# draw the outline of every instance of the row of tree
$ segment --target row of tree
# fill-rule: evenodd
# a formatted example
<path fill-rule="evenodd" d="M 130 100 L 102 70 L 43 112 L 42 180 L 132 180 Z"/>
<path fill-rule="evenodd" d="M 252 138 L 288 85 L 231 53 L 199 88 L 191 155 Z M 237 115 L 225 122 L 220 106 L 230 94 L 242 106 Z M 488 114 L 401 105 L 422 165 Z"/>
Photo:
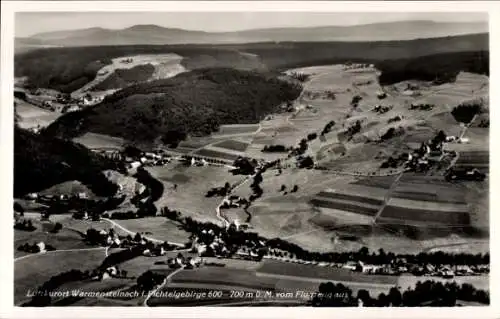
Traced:
<path fill-rule="evenodd" d="M 456 306 L 458 300 L 476 302 L 486 305 L 490 304 L 489 292 L 484 290 L 477 289 L 471 285 L 466 283 L 459 286 L 456 282 L 449 282 L 445 283 L 428 280 L 424 282 L 418 282 L 414 288 L 408 288 L 402 292 L 398 287 L 393 287 L 386 293 L 381 293 L 376 297 L 372 297 L 368 291 L 364 289 L 359 289 L 355 297 L 352 290 L 340 283 L 335 284 L 330 282 L 320 284 L 318 290 L 318 294 L 311 302 L 312 305 L 318 307 L 349 307 L 356 306 L 360 303 L 366 307 L 419 307 L 423 306 L 444 307 L 451 307 Z"/>

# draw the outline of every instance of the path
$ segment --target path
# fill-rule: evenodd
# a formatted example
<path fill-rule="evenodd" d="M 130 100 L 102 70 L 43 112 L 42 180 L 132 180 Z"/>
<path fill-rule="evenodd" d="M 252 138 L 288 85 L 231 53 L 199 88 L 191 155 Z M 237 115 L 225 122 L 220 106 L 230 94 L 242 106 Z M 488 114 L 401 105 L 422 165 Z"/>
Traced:
<path fill-rule="evenodd" d="M 230 189 L 229 193 L 222 199 L 220 203 L 216 208 L 216 217 L 220 220 L 221 220 L 224 226 L 227 227 L 231 224 L 229 220 L 221 214 L 221 210 L 220 208 L 225 200 L 229 197 L 232 192 L 243 185 L 256 175 L 254 173 L 253 175 L 249 175 L 245 178 L 240 181 Z"/>
<path fill-rule="evenodd" d="M 374 217 L 373 221 L 373 225 L 376 224 L 376 221 L 379 217 L 386 206 L 392 195 L 392 194 L 404 172 L 401 172 L 393 182 L 387 192 L 384 197 L 383 203 Z"/>
<path fill-rule="evenodd" d="M 149 292 L 143 303 L 144 308 L 145 307 L 148 307 L 147 303 L 150 298 L 158 291 L 168 284 L 171 278 L 176 274 L 183 270 L 183 268 L 180 268 L 176 270 L 168 275 L 167 276 L 161 284 L 159 285 L 154 289 Z"/>
<path fill-rule="evenodd" d="M 85 251 L 100 250 L 104 249 L 107 257 L 107 253 L 108 247 L 95 247 L 93 248 L 89 248 L 73 249 L 57 250 L 51 251 L 47 251 L 43 253 L 37 253 L 29 254 L 24 256 L 18 257 L 14 259 L 14 262 L 36 256 L 41 256 L 58 253 L 65 252 Z"/>

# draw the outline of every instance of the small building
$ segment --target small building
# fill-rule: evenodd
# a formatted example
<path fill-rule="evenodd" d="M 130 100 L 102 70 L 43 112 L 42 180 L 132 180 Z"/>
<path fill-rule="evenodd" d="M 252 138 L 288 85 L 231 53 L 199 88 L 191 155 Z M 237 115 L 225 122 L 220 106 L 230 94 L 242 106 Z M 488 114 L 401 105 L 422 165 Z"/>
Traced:
<path fill-rule="evenodd" d="M 142 165 L 141 162 L 137 161 L 133 161 L 135 162 L 132 162 L 128 165 L 129 169 L 136 169 Z"/>
<path fill-rule="evenodd" d="M 46 246 L 44 242 L 42 241 L 36 244 L 38 248 L 40 253 L 42 253 L 46 252 Z"/>

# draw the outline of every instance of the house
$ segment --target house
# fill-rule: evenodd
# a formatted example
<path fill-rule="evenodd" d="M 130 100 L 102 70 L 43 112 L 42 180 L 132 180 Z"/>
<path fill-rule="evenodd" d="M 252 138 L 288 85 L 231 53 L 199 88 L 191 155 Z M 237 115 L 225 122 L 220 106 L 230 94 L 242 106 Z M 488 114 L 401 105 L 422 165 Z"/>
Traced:
<path fill-rule="evenodd" d="M 458 143 L 464 144 L 469 143 L 469 138 L 460 138 L 459 140 L 458 138 Z"/>
<path fill-rule="evenodd" d="M 36 193 L 30 193 L 26 195 L 26 198 L 30 200 L 36 200 L 38 198 L 38 194 Z"/>
<path fill-rule="evenodd" d="M 135 169 L 141 166 L 142 165 L 141 162 L 137 161 L 133 161 L 135 162 L 131 162 L 128 166 L 129 169 Z"/>
<path fill-rule="evenodd" d="M 79 192 L 77 195 L 78 198 L 83 199 L 87 199 L 88 197 L 87 193 L 85 192 Z"/>
<path fill-rule="evenodd" d="M 44 241 L 40 242 L 36 244 L 38 248 L 40 253 L 42 253 L 46 252 L 46 246 L 44 242 L 42 242 Z"/>
<path fill-rule="evenodd" d="M 140 194 L 144 193 L 145 189 L 146 191 L 146 186 L 142 184 L 138 183 L 136 183 L 135 188 L 135 193 L 140 195 Z"/>
<path fill-rule="evenodd" d="M 445 140 L 447 142 L 453 142 L 457 140 L 457 137 L 455 136 L 447 136 Z"/>

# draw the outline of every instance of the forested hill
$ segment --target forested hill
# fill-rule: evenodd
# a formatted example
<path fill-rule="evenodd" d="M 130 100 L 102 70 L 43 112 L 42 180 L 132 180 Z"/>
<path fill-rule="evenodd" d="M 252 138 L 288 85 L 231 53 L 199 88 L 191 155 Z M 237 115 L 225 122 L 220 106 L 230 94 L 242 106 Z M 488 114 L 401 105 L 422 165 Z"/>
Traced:
<path fill-rule="evenodd" d="M 489 50 L 489 34 L 474 34 L 470 35 L 405 41 L 355 42 L 277 42 L 224 45 L 142 45 L 54 48 L 43 49 L 15 55 L 15 77 L 28 77 L 28 86 L 35 88 L 49 88 L 68 93 L 78 89 L 94 79 L 101 68 L 111 63 L 111 59 L 126 56 L 149 54 L 175 53 L 183 57 L 181 64 L 188 70 L 217 67 L 226 67 L 249 70 L 282 70 L 296 67 L 361 61 L 374 62 L 397 59 L 407 59 L 444 53 Z"/>
<path fill-rule="evenodd" d="M 113 164 L 99 157 L 81 145 L 66 141 L 32 133 L 16 126 L 14 133 L 14 196 L 18 197 L 30 192 L 36 192 L 66 181 L 77 180 L 88 186 L 97 196 L 111 196 L 117 191 L 117 186 L 107 180 L 101 170 L 114 168 Z"/>
<path fill-rule="evenodd" d="M 175 144 L 188 135 L 205 135 L 217 130 L 220 124 L 257 123 L 267 114 L 278 111 L 280 105 L 296 99 L 301 91 L 301 86 L 280 80 L 274 76 L 266 74 L 232 69 L 201 69 L 177 75 L 173 78 L 142 83 L 130 86 L 109 96 L 100 104 L 90 109 L 64 115 L 46 129 L 44 135 L 71 138 L 89 132 L 100 133 L 124 138 L 130 141 L 141 142 L 161 141 L 166 144 Z"/>

